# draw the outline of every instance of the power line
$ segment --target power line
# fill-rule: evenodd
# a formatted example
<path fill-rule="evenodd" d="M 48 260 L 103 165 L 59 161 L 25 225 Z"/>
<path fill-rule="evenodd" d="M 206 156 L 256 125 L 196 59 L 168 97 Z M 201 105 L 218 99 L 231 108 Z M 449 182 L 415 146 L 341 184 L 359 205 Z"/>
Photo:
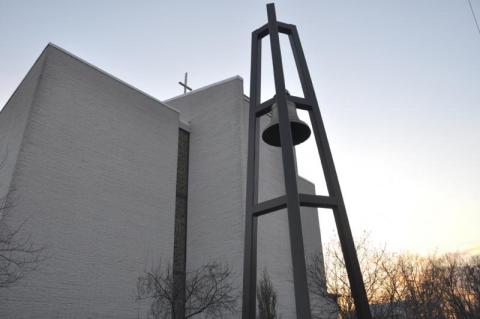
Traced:
<path fill-rule="evenodd" d="M 469 5 L 473 18 L 475 22 L 476 27 L 479 34 L 480 36 L 480 27 L 476 17 L 475 12 L 472 5 L 471 0 L 468 0 Z"/>

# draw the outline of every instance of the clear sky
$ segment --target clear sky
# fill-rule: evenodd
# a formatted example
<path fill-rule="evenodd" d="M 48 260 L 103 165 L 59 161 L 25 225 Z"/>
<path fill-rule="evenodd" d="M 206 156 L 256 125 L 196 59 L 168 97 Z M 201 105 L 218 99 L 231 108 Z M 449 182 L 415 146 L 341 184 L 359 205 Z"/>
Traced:
<path fill-rule="evenodd" d="M 386 243 L 391 249 L 425 253 L 433 251 L 480 251 L 480 37 L 466 0 L 290 1 L 276 1 L 277 16 L 280 21 L 297 24 L 325 123 L 354 234 L 369 230 L 372 240 Z M 47 43 L 52 42 L 159 99 L 164 99 L 183 93 L 178 83 L 185 71 L 189 71 L 189 83 L 194 89 L 237 74 L 245 79 L 245 92 L 248 96 L 251 31 L 266 23 L 265 1 L 99 1 L 44 1 L 0 0 L 0 106 L 5 103 Z M 318 190 L 322 192 L 320 171 L 311 143 L 299 147 L 300 174 L 318 182 Z M 295 94 L 299 89 L 291 62 L 286 54 L 287 87 Z M 327 212 L 321 212 L 324 239 L 331 238 L 332 223 Z M 264 84 L 266 97 L 274 91 L 268 75 Z M 472 0 L 473 7 L 480 18 L 480 0 Z"/>

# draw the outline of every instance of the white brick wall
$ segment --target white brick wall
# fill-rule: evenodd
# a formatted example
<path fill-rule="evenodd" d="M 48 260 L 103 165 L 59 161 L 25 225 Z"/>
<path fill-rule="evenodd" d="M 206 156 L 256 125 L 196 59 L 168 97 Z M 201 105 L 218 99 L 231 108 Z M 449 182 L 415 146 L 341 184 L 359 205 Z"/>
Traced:
<path fill-rule="evenodd" d="M 236 275 L 236 285 L 241 293 L 242 286 L 245 212 L 245 195 L 247 148 L 248 104 L 243 95 L 243 83 L 242 78 L 236 77 L 207 88 L 165 102 L 179 110 L 182 118 L 190 122 L 191 131 L 187 252 L 187 267 L 191 269 L 211 260 L 229 263 Z M 266 268 L 278 293 L 279 311 L 283 318 L 295 318 L 295 310 L 290 244 L 286 211 L 282 210 L 260 218 L 258 226 L 258 275 Z M 262 143 L 260 153 L 260 170 L 259 197 L 261 201 L 285 194 L 280 150 Z M 322 250 L 316 210 L 302 207 L 305 244 L 306 251 L 311 254 Z M 302 189 L 314 193 L 314 185 L 302 179 L 299 184 Z M 262 119 L 263 126 L 270 119 Z M 239 298 L 239 310 L 241 307 L 241 299 Z M 239 314 L 231 318 L 241 318 Z"/>
<path fill-rule="evenodd" d="M 18 155 L 24 134 L 30 112 L 33 99 L 34 99 L 38 83 L 44 66 L 46 54 L 42 54 L 37 60 L 0 113 L 0 198 L 5 198 L 9 191 L 11 180 L 16 164 Z"/>
<path fill-rule="evenodd" d="M 187 267 L 191 269 L 213 260 L 229 264 L 240 279 L 242 270 L 244 212 L 244 172 L 241 167 L 244 160 L 241 146 L 242 133 L 242 116 L 244 111 L 242 107 L 243 90 L 241 78 L 166 102 L 180 111 L 182 118 L 190 122 L 189 194 L 188 203 Z"/>
<path fill-rule="evenodd" d="M 15 189 L 14 206 L 11 210 L 11 223 L 16 224 L 26 219 L 24 234 L 30 234 L 34 243 L 47 247 L 49 258 L 15 288 L 0 291 L 0 318 L 135 318 L 145 312 L 135 300 L 136 278 L 147 264 L 156 263 L 160 258 L 168 262 L 173 255 L 174 208 L 178 127 L 178 113 L 52 47 L 46 49 L 46 63 L 37 90 L 11 186 Z M 21 94 L 32 94 L 30 89 Z"/>

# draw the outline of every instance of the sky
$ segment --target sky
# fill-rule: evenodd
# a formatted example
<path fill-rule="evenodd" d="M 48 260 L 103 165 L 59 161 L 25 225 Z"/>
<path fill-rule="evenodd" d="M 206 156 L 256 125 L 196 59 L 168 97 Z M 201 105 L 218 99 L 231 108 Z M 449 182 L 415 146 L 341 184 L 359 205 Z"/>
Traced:
<path fill-rule="evenodd" d="M 392 250 L 424 254 L 456 251 L 480 254 L 480 34 L 476 27 L 467 0 L 434 0 L 294 1 L 276 0 L 277 19 L 297 25 L 329 139 L 352 229 L 356 237 L 367 231 L 372 242 L 385 245 Z M 266 1 L 186 1 L 64 1 L 44 1 L 0 0 L 0 106 L 4 105 L 45 46 L 51 42 L 161 100 L 181 94 L 184 90 L 176 83 L 183 80 L 184 72 L 189 72 L 189 85 L 195 89 L 238 74 L 244 79 L 244 89 L 247 96 L 249 85 L 251 32 L 266 22 Z M 326 193 L 313 139 L 297 147 L 299 174 L 316 182 L 318 193 Z M 282 40 L 287 87 L 292 94 L 301 94 L 287 42 Z M 335 238 L 332 212 L 321 210 L 319 214 L 324 243 Z M 264 61 L 263 98 L 270 98 L 274 93 L 270 64 Z M 480 0 L 471 0 L 476 14 L 480 18 Z M 269 61 L 269 54 L 264 53 L 265 61 Z"/>

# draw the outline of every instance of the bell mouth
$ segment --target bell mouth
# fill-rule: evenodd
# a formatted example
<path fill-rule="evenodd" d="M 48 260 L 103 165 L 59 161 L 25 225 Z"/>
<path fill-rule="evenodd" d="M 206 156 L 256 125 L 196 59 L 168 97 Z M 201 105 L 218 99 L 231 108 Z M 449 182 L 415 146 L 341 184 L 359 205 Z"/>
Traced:
<path fill-rule="evenodd" d="M 292 140 L 294 146 L 302 143 L 308 139 L 311 134 L 311 130 L 306 124 L 298 122 L 290 122 L 290 126 L 292 135 Z M 262 134 L 262 138 L 264 141 L 266 143 L 273 146 L 279 147 L 281 146 L 279 124 L 277 123 L 272 125 L 271 125 L 264 130 Z"/>

